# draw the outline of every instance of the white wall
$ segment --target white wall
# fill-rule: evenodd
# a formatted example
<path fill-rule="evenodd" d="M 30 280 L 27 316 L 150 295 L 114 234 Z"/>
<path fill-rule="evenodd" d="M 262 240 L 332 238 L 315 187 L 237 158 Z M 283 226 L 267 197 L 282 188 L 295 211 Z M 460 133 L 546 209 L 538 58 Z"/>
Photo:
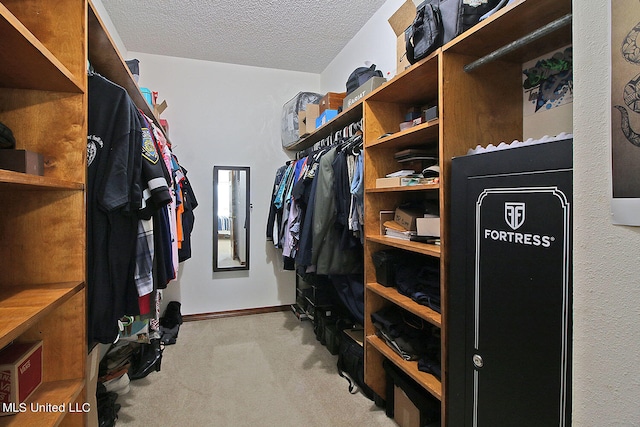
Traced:
<path fill-rule="evenodd" d="M 158 91 L 160 100 L 167 99 L 168 108 L 161 117 L 168 119 L 170 127 L 169 135 L 179 161 L 188 171 L 188 176 L 196 193 L 199 205 L 195 211 L 196 220 L 193 235 L 193 258 L 181 264 L 178 283 L 170 283 L 163 301 L 181 300 L 183 314 L 207 313 L 241 309 L 286 305 L 295 302 L 295 276 L 293 272 L 282 270 L 281 252 L 274 249 L 272 242 L 266 242 L 266 224 L 271 191 L 276 171 L 290 157 L 281 147 L 280 130 L 280 115 L 284 104 L 301 90 L 319 91 L 319 75 L 260 68 L 129 52 L 129 58 L 140 59 L 140 85 Z M 251 170 L 251 202 L 254 208 L 251 215 L 250 268 L 248 272 L 212 273 L 212 231 L 213 227 L 212 184 L 213 165 L 234 166 L 249 166 Z"/>
<path fill-rule="evenodd" d="M 640 353 L 640 261 L 640 227 L 612 226 L 610 217 L 611 177 L 610 129 L 611 125 L 610 88 L 610 13 L 608 0 L 573 1 L 574 89 L 574 324 L 573 365 L 573 426 L 640 426 L 640 373 L 637 358 Z"/>
<path fill-rule="evenodd" d="M 366 61 L 376 64 L 378 70 L 382 71 L 384 76 L 389 80 L 396 75 L 396 48 L 397 38 L 388 22 L 388 20 L 406 0 L 387 0 L 347 45 L 325 69 L 321 75 L 321 93 L 332 92 L 345 92 L 347 80 L 352 71 L 359 67 L 365 66 Z M 413 0 L 417 5 L 421 0 Z"/>

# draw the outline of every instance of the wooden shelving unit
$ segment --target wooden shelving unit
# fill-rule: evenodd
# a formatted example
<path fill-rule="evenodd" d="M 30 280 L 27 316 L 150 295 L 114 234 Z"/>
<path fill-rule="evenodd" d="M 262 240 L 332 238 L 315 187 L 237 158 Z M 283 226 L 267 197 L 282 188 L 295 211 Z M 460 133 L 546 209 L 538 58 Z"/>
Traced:
<path fill-rule="evenodd" d="M 288 150 L 293 151 L 301 151 L 311 147 L 331 134 L 343 129 L 346 126 L 361 119 L 362 119 L 362 101 L 360 100 L 349 108 L 341 113 L 330 121 L 318 128 L 312 133 L 302 138 L 291 146 L 287 147 Z"/>
<path fill-rule="evenodd" d="M 0 170 L 0 193 L 3 199 L 3 208 L 0 212 L 0 233 L 3 243 L 0 247 L 0 315 L 4 321 L 0 330 L 0 347 L 19 341 L 41 340 L 43 344 L 43 381 L 30 401 L 69 406 L 82 405 L 87 399 L 85 387 L 85 366 L 87 358 L 85 276 L 86 239 L 85 204 L 87 115 L 86 32 L 87 3 L 83 0 L 62 0 L 53 5 L 45 0 L 1 0 L 0 5 L 0 55 L 3 65 L 0 74 L 0 120 L 12 130 L 16 139 L 16 148 L 42 153 L 45 162 L 44 177 Z M 61 413 L 38 413 L 26 412 L 0 418 L 0 425 L 41 426 L 68 425 L 85 425 L 85 414 L 67 412 Z"/>
<path fill-rule="evenodd" d="M 452 157 L 466 154 L 469 148 L 522 138 L 522 63 L 571 43 L 571 25 L 565 26 L 476 69 L 465 73 L 464 66 L 538 29 L 571 13 L 571 2 L 567 0 L 520 0 L 479 24 L 403 72 L 367 96 L 363 102 L 365 159 L 365 381 L 379 396 L 385 396 L 386 382 L 382 361 L 388 360 L 405 372 L 428 392 L 441 401 L 442 425 L 447 425 L 447 293 L 449 254 L 450 169 Z M 406 361 L 399 356 L 377 336 L 369 315 L 389 305 L 394 305 L 423 319 L 440 328 L 441 341 L 442 381 L 417 369 L 417 363 Z M 393 289 L 377 283 L 372 258 L 373 253 L 386 248 L 397 248 L 412 254 L 420 254 L 439 259 L 441 280 L 442 314 L 420 305 Z M 429 245 L 381 236 L 380 212 L 394 210 L 402 201 L 436 200 L 439 204 L 441 220 L 441 246 Z M 400 169 L 408 169 L 394 159 L 395 152 L 408 148 L 430 149 L 439 156 L 440 184 L 423 186 L 376 188 L 376 179 Z M 399 125 L 408 107 L 434 103 L 438 104 L 438 119 L 401 131 Z"/>
<path fill-rule="evenodd" d="M 11 129 L 16 139 L 16 148 L 42 153 L 44 160 L 44 175 L 39 177 L 0 169 L 0 194 L 4 201 L 0 213 L 0 271 L 0 315 L 3 321 L 0 331 L 0 349 L 13 342 L 39 340 L 43 341 L 43 382 L 29 401 L 79 408 L 87 401 L 85 381 L 88 346 L 86 328 L 86 223 L 87 67 L 89 56 L 96 71 L 127 89 L 136 103 L 150 117 L 158 121 L 147 104 L 90 2 L 86 0 L 59 0 L 54 4 L 48 0 L 0 0 L 0 59 L 3 65 L 0 70 L 0 121 Z M 26 412 L 0 418 L 0 426 L 81 426 L 87 423 L 86 414 L 67 410 L 63 412 Z"/>

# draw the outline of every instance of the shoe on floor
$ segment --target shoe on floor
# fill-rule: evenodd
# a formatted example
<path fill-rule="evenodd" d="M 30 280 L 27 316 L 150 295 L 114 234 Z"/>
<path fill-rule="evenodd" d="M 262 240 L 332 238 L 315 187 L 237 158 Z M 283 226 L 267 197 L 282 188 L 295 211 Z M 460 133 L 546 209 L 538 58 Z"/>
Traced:
<path fill-rule="evenodd" d="M 120 377 L 110 380 L 103 383 L 107 391 L 116 393 L 119 395 L 127 394 L 130 390 L 130 379 L 127 373 L 126 373 Z"/>

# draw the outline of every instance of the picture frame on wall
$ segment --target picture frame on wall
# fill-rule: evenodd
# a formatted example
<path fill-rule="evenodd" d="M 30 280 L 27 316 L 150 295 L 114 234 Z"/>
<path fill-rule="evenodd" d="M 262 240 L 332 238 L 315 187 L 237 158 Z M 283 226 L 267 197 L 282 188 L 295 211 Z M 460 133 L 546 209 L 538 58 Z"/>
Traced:
<path fill-rule="evenodd" d="M 613 224 L 621 225 L 640 226 L 640 54 L 640 3 L 636 0 L 616 0 L 610 2 L 611 8 L 611 166 L 611 181 L 612 185 L 611 216 Z"/>

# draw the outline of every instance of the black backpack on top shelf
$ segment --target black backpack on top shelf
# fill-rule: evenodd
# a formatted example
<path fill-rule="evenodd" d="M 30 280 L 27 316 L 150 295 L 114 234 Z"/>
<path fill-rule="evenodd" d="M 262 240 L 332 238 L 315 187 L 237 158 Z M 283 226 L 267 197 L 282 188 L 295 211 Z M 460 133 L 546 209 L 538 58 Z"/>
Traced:
<path fill-rule="evenodd" d="M 373 64 L 369 67 L 360 67 L 354 70 L 350 75 L 346 83 L 346 91 L 347 95 L 348 95 L 359 87 L 373 77 L 383 77 L 382 71 L 375 69 L 377 65 Z"/>
<path fill-rule="evenodd" d="M 406 54 L 408 62 L 412 64 L 424 58 L 434 51 L 443 44 L 443 39 L 444 31 L 441 12 L 439 8 L 427 0 L 418 7 L 416 16 L 408 34 L 406 36 Z"/>

